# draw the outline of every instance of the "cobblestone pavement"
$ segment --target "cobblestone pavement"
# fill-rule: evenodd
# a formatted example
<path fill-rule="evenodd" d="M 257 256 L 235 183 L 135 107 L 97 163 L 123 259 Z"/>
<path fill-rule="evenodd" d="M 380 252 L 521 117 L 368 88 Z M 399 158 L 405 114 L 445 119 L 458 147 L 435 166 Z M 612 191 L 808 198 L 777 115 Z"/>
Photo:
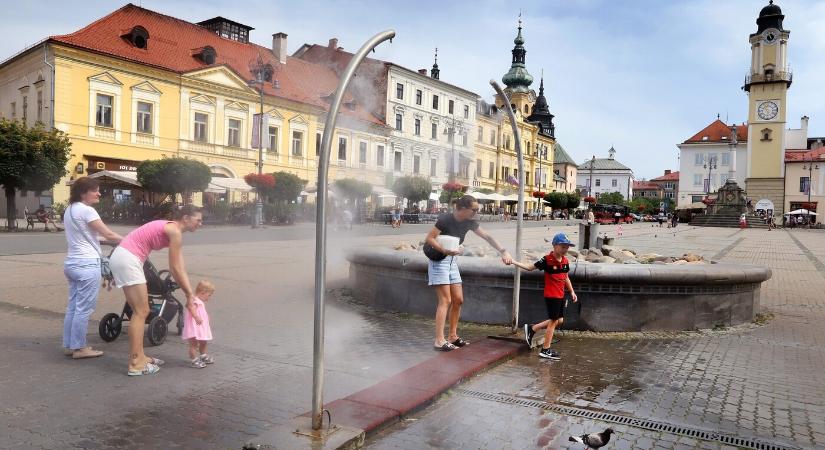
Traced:
<path fill-rule="evenodd" d="M 625 227 L 619 245 L 645 251 L 674 254 L 692 251 L 725 260 L 764 264 L 774 269 L 774 276 L 763 288 L 763 308 L 776 316 L 765 326 L 679 338 L 639 339 L 633 335 L 597 339 L 569 334 L 558 347 L 566 359 L 556 363 L 540 362 L 534 355 L 519 357 L 477 377 L 401 425 L 387 429 L 368 442 L 373 448 L 563 448 L 568 435 L 612 426 L 619 434 L 614 448 L 726 448 L 720 443 L 560 412 L 557 407 L 661 421 L 801 447 L 825 446 L 825 389 L 821 380 L 825 334 L 821 329 L 825 287 L 825 235 L 814 231 L 779 231 L 677 228 L 674 233 L 639 224 Z M 310 409 L 313 241 L 306 239 L 223 239 L 217 230 L 213 237 L 187 240 L 187 266 L 195 279 L 210 277 L 219 289 L 209 306 L 215 339 L 210 351 L 218 362 L 204 370 L 186 368 L 185 347 L 175 336 L 148 352 L 167 361 L 159 375 L 134 379 L 125 377 L 126 338 L 105 344 L 97 337 L 96 324 L 90 326 L 89 343 L 108 352 L 97 360 L 74 361 L 60 354 L 60 335 L 66 288 L 62 273 L 62 253 L 0 255 L 0 408 L 0 448 L 234 448 L 266 429 Z M 428 319 L 375 312 L 347 302 L 331 299 L 327 309 L 327 369 L 325 399 L 329 401 L 351 394 L 431 356 L 432 322 Z M 332 286 L 343 286 L 348 270 L 339 250 L 348 245 L 386 245 L 402 240 L 417 242 L 427 227 L 420 226 L 399 232 L 374 230 L 330 235 L 329 275 Z M 534 224 L 525 229 L 525 247 L 545 245 L 544 238 L 560 229 L 574 235 L 575 226 Z M 121 293 L 103 292 L 93 319 L 122 308 Z M 464 326 L 461 333 L 472 340 L 502 330 L 494 327 Z M 513 226 L 491 225 L 492 233 L 512 248 Z M 151 256 L 158 267 L 165 267 L 165 253 Z"/>
<path fill-rule="evenodd" d="M 602 430 L 609 425 L 617 431 L 617 440 L 608 448 L 732 448 L 716 436 L 743 438 L 742 448 L 758 442 L 793 448 L 825 448 L 825 384 L 820 377 L 825 369 L 825 332 L 820 325 L 825 317 L 825 234 L 814 231 L 778 231 L 692 228 L 683 226 L 672 230 L 636 226 L 625 232 L 616 245 L 677 256 L 689 250 L 725 261 L 767 265 L 774 275 L 762 288 L 762 312 L 775 315 L 766 325 L 660 339 L 631 334 L 596 339 L 570 332 L 556 347 L 565 357 L 559 362 L 540 361 L 535 354 L 520 356 L 461 386 L 431 408 L 372 438 L 367 447 L 376 449 L 415 448 L 495 449 L 500 448 L 582 448 L 566 439 L 569 435 Z M 700 439 L 679 433 L 656 431 L 642 425 L 644 421 L 664 422 L 685 428 L 715 433 Z M 636 426 L 556 412 L 563 407 L 584 413 L 640 418 Z"/>

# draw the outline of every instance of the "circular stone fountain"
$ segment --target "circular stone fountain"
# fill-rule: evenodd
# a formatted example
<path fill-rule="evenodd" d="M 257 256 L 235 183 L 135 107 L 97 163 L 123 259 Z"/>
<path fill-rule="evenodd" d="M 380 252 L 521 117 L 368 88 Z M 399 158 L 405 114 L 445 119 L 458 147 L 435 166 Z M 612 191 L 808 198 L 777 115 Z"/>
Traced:
<path fill-rule="evenodd" d="M 565 314 L 564 329 L 607 331 L 693 330 L 742 324 L 752 321 L 758 309 L 761 283 L 771 278 L 771 270 L 760 266 L 721 263 L 688 265 L 620 264 L 601 264 L 571 261 L 570 277 L 579 299 L 578 303 L 569 302 Z M 435 291 L 427 285 L 427 259 L 421 252 L 376 248 L 349 249 L 347 257 L 350 263 L 350 284 L 355 298 L 370 305 L 387 310 L 433 316 L 436 305 Z M 461 257 L 459 261 L 465 299 L 462 309 L 462 319 L 471 322 L 494 324 L 510 324 L 511 318 L 514 268 L 505 266 L 496 258 Z M 547 319 L 543 296 L 543 272 L 522 272 L 519 316 L 521 323 L 534 323 Z"/>

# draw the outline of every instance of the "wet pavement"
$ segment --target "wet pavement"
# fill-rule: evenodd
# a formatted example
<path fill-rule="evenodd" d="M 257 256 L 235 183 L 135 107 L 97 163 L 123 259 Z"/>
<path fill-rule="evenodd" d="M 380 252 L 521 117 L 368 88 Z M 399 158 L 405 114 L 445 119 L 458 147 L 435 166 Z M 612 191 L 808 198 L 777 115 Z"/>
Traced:
<path fill-rule="evenodd" d="M 640 224 L 625 227 L 619 245 L 642 251 L 676 254 L 692 251 L 727 261 L 763 264 L 774 269 L 774 277 L 762 288 L 764 310 L 774 315 L 767 325 L 699 334 L 619 334 L 596 337 L 569 332 L 558 346 L 565 358 L 558 362 L 539 361 L 534 354 L 519 357 L 478 376 L 443 396 L 436 404 L 369 439 L 369 448 L 568 448 L 567 436 L 614 427 L 618 438 L 607 448 L 731 448 L 722 440 L 733 437 L 801 448 L 825 447 L 825 333 L 820 325 L 825 317 L 825 234 L 812 231 L 786 231 L 680 228 L 670 232 Z M 97 337 L 96 324 L 90 326 L 90 343 L 108 352 L 97 360 L 74 361 L 59 352 L 65 289 L 59 253 L 0 256 L 0 371 L 0 448 L 235 448 L 272 426 L 309 410 L 311 374 L 313 243 L 310 239 L 241 239 L 242 230 L 227 229 L 231 237 L 204 234 L 184 249 L 192 278 L 210 277 L 219 289 L 209 306 L 215 340 L 210 350 L 218 362 L 202 371 L 186 367 L 185 346 L 174 336 L 148 353 L 168 361 L 158 375 L 134 379 L 125 377 L 126 335 L 107 345 Z M 429 319 L 374 311 L 348 301 L 345 291 L 336 291 L 327 308 L 327 401 L 347 396 L 431 357 L 432 323 Z M 329 261 L 331 286 L 342 288 L 348 270 L 340 250 L 349 245 L 386 245 L 402 240 L 414 242 L 423 237 L 426 225 L 397 231 L 379 227 L 331 235 Z M 575 227 L 554 223 L 549 230 L 539 223 L 525 230 L 525 247 L 543 245 L 549 233 L 561 230 L 572 234 Z M 123 307 L 120 292 L 103 292 L 93 319 Z M 655 429 L 660 421 L 708 433 L 701 438 Z M 472 341 L 503 328 L 468 325 L 460 329 Z M 512 247 L 514 224 L 490 225 L 493 234 Z M 163 268 L 165 253 L 151 257 Z M 617 423 L 617 416 L 633 418 L 632 423 Z"/>

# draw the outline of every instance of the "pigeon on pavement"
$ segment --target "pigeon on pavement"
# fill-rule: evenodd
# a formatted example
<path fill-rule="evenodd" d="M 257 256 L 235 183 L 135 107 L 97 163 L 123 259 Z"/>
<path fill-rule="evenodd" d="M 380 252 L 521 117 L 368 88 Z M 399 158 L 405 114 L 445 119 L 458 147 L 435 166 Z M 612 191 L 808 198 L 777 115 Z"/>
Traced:
<path fill-rule="evenodd" d="M 611 428 L 607 428 L 603 433 L 595 433 L 578 436 L 570 436 L 569 441 L 583 444 L 592 449 L 597 449 L 604 446 L 609 442 L 611 434 L 615 432 Z"/>

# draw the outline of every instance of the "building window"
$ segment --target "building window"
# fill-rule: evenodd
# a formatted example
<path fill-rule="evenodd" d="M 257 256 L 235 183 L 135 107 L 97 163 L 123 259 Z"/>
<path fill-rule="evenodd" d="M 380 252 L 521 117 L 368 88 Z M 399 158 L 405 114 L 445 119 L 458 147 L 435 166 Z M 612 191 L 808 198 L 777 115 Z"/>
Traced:
<path fill-rule="evenodd" d="M 693 185 L 696 186 L 701 186 L 703 182 L 703 179 L 701 174 L 694 174 Z"/>
<path fill-rule="evenodd" d="M 431 127 L 431 138 L 433 139 L 437 139 L 437 124 L 435 123 L 433 123 Z"/>
<path fill-rule="evenodd" d="M 804 193 L 807 194 L 810 187 L 810 178 L 808 177 L 800 177 L 799 185 L 799 189 L 800 193 Z"/>
<path fill-rule="evenodd" d="M 469 112 L 470 110 L 469 105 L 465 105 L 464 108 L 464 117 L 465 119 L 469 119 Z"/>
<path fill-rule="evenodd" d="M 341 161 L 345 161 L 347 158 L 347 142 L 346 138 L 342 137 L 339 137 L 338 158 Z"/>
<path fill-rule="evenodd" d="M 468 135 L 469 134 L 465 133 L 463 134 L 462 135 L 462 145 L 466 147 L 468 144 Z"/>
<path fill-rule="evenodd" d="M 37 121 L 42 122 L 43 102 L 43 96 L 42 91 L 38 91 L 37 94 Z"/>
<path fill-rule="evenodd" d="M 494 179 L 495 177 L 495 164 L 494 162 L 490 162 L 489 165 L 488 179 Z"/>
<path fill-rule="evenodd" d="M 384 167 L 385 163 L 385 147 L 382 145 L 378 145 L 377 148 L 377 157 L 376 155 L 377 161 L 377 166 L 380 167 Z"/>
<path fill-rule="evenodd" d="M 482 174 L 482 161 L 481 159 L 477 159 L 476 162 L 476 178 L 481 178 Z"/>
<path fill-rule="evenodd" d="M 524 107 L 524 111 L 525 115 L 529 115 L 529 105 L 525 104 Z"/>
<path fill-rule="evenodd" d="M 11 102 L 10 104 L 11 116 L 12 120 L 15 120 L 16 118 L 16 102 Z"/>
<path fill-rule="evenodd" d="M 419 174 L 420 172 L 420 156 L 418 155 L 414 155 L 413 162 L 413 173 L 415 174 Z"/>
<path fill-rule="evenodd" d="M 200 142 L 208 142 L 208 115 L 203 113 L 195 113 L 194 118 L 194 140 Z"/>
<path fill-rule="evenodd" d="M 274 154 L 278 154 L 278 128 L 273 126 L 268 126 L 268 133 L 269 145 L 268 152 Z"/>
<path fill-rule="evenodd" d="M 617 179 L 612 179 L 612 187 L 617 187 L 618 185 Z"/>
<path fill-rule="evenodd" d="M 402 124 L 403 118 L 401 114 L 396 114 L 395 119 L 395 129 L 399 131 L 402 131 Z"/>
<path fill-rule="evenodd" d="M 454 102 L 453 100 L 449 100 L 448 103 L 448 112 L 449 114 L 453 114 L 454 112 Z"/>
<path fill-rule="evenodd" d="M 396 98 L 400 100 L 403 100 L 404 87 L 402 83 L 397 83 L 396 88 Z"/>
<path fill-rule="evenodd" d="M 145 102 L 137 102 L 137 132 L 139 133 L 152 134 L 152 104 Z"/>
<path fill-rule="evenodd" d="M 299 131 L 292 131 L 292 155 L 300 157 L 304 153 L 302 152 L 303 146 L 303 132 Z"/>
<path fill-rule="evenodd" d="M 240 131 L 241 121 L 237 119 L 228 119 L 228 134 L 227 145 L 233 147 L 240 147 Z"/>
<path fill-rule="evenodd" d="M 692 203 L 697 203 L 702 201 L 704 197 L 701 195 L 692 195 L 691 198 Z"/>
<path fill-rule="evenodd" d="M 722 153 L 721 164 L 722 165 L 726 166 L 730 165 L 730 153 L 728 152 L 724 152 L 726 153 Z"/>
<path fill-rule="evenodd" d="M 113 97 L 108 95 L 98 94 L 96 96 L 96 125 L 103 127 L 112 127 L 112 119 Z"/>
<path fill-rule="evenodd" d="M 316 132 L 315 151 L 316 157 L 320 156 L 320 151 L 322 143 L 322 133 L 320 133 Z"/>
<path fill-rule="evenodd" d="M 509 135 L 505 135 L 505 144 L 504 146 L 506 150 L 509 150 L 510 148 L 510 137 Z"/>
<path fill-rule="evenodd" d="M 398 172 L 402 171 L 401 170 L 402 155 L 401 152 L 395 152 L 394 155 L 394 171 Z"/>
<path fill-rule="evenodd" d="M 437 163 L 437 159 L 433 158 L 431 159 L 430 168 L 430 175 L 431 177 L 435 177 L 436 175 Z"/>
<path fill-rule="evenodd" d="M 433 95 L 432 106 L 433 109 L 438 110 L 439 104 L 439 99 L 438 95 Z"/>
<path fill-rule="evenodd" d="M 421 90 L 416 90 L 416 101 L 415 99 L 416 105 L 422 105 L 423 98 L 423 94 Z"/>
<path fill-rule="evenodd" d="M 495 146 L 496 144 L 496 130 L 494 129 L 493 128 L 490 132 L 490 144 L 491 146 Z"/>
<path fill-rule="evenodd" d="M 365 142 L 360 142 L 359 145 L 359 163 L 362 164 L 366 164 L 367 162 L 367 143 Z"/>
<path fill-rule="evenodd" d="M 600 179 L 596 179 L 595 182 L 595 186 L 598 187 L 600 186 Z"/>
<path fill-rule="evenodd" d="M 421 126 L 420 119 L 418 119 L 416 118 L 414 122 L 415 131 L 415 135 L 418 136 L 422 135 L 421 134 Z"/>
<path fill-rule="evenodd" d="M 483 127 L 481 126 L 478 127 L 478 133 L 477 140 L 480 144 L 483 140 Z"/>
<path fill-rule="evenodd" d="M 694 157 L 694 165 L 697 166 L 702 166 L 704 163 L 704 155 L 701 153 L 696 153 Z"/>
<path fill-rule="evenodd" d="M 27 113 L 28 107 L 27 96 L 23 95 L 22 110 L 22 120 L 25 124 L 27 121 Z"/>

